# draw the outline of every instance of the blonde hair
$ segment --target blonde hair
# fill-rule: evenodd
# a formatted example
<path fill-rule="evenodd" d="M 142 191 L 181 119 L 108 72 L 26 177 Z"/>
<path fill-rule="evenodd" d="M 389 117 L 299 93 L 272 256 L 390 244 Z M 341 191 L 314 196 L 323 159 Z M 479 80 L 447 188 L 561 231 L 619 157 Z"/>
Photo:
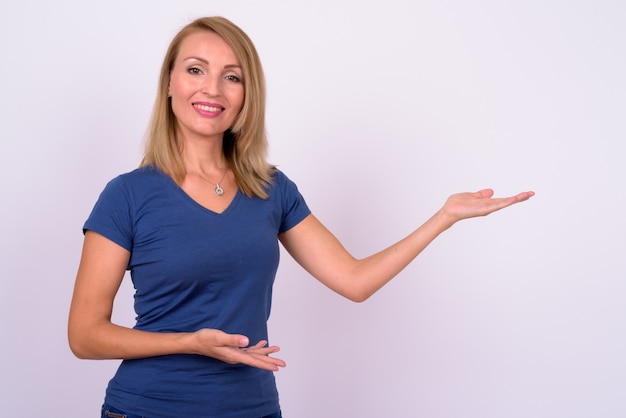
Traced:
<path fill-rule="evenodd" d="M 265 130 L 265 83 L 263 69 L 257 52 L 250 38 L 237 26 L 223 17 L 206 17 L 195 20 L 181 29 L 171 42 L 164 58 L 161 70 L 158 89 L 147 134 L 147 138 L 144 156 L 140 166 L 156 166 L 171 177 L 179 186 L 185 178 L 185 169 L 182 157 L 182 145 L 176 135 L 177 119 L 173 112 L 168 94 L 170 75 L 182 43 L 189 35 L 203 31 L 213 32 L 225 40 L 233 50 L 242 68 L 244 87 L 244 101 L 243 106 L 232 127 L 224 133 L 223 142 L 224 157 L 233 171 L 240 190 L 248 196 L 267 198 L 267 187 L 271 181 L 275 167 L 266 162 L 268 143 Z"/>

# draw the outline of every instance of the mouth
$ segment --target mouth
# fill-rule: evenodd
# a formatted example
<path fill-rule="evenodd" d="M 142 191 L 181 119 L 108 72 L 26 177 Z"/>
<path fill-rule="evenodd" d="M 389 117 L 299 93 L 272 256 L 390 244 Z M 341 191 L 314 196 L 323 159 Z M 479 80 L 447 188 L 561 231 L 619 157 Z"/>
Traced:
<path fill-rule="evenodd" d="M 225 110 L 225 108 L 215 104 L 207 104 L 195 103 L 194 102 L 193 107 L 201 111 L 206 112 L 220 112 Z"/>

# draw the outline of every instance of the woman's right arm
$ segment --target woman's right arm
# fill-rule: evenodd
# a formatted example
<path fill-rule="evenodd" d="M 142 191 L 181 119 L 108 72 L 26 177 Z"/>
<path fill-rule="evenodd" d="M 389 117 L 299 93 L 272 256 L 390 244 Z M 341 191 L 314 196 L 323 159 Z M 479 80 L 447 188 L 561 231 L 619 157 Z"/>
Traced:
<path fill-rule="evenodd" d="M 76 279 L 70 310 L 68 325 L 68 337 L 71 350 L 80 359 L 133 359 L 172 354 L 195 354 L 209 356 L 231 364 L 240 363 L 269 370 L 276 370 L 284 365 L 284 361 L 268 356 L 280 350 L 277 346 L 265 347 L 266 341 L 261 341 L 250 347 L 248 338 L 242 335 L 229 334 L 213 329 L 204 329 L 190 333 L 160 333 L 137 330 L 113 324 L 111 320 L 114 299 L 123 278 L 130 254 L 127 250 L 101 235 L 92 231 L 86 231 L 81 259 Z"/>

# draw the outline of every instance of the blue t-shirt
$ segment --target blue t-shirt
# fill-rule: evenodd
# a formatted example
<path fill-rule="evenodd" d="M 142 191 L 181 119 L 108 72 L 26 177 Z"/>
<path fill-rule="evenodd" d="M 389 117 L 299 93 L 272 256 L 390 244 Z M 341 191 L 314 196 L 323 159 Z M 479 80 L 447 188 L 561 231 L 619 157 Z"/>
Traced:
<path fill-rule="evenodd" d="M 291 229 L 311 213 L 295 184 L 277 169 L 270 187 L 268 199 L 250 198 L 238 191 L 230 206 L 221 214 L 210 211 L 193 200 L 168 176 L 157 169 L 144 167 L 115 178 L 106 186 L 84 226 L 85 230 L 97 232 L 130 251 L 129 269 L 135 290 L 136 329 L 155 332 L 192 332 L 202 328 L 211 328 L 248 336 L 251 344 L 267 338 L 267 320 L 270 315 L 272 288 L 279 261 L 278 234 Z M 197 355 L 168 355 L 134 360 L 124 360 L 107 388 L 106 402 L 129 413 L 155 418 L 259 417 L 277 411 L 279 407 L 277 390 L 272 372 L 243 365 L 233 365 L 208 357 Z"/>

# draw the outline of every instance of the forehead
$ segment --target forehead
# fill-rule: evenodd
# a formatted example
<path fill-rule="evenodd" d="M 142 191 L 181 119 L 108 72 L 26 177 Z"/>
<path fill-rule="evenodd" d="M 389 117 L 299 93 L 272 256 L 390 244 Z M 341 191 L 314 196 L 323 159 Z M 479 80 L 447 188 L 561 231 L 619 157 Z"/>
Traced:
<path fill-rule="evenodd" d="M 231 47 L 224 39 L 214 32 L 206 31 L 198 31 L 190 34 L 181 41 L 177 60 L 184 60 L 193 57 L 202 58 L 210 62 L 219 60 L 224 62 L 227 65 L 239 65 L 239 60 Z"/>

